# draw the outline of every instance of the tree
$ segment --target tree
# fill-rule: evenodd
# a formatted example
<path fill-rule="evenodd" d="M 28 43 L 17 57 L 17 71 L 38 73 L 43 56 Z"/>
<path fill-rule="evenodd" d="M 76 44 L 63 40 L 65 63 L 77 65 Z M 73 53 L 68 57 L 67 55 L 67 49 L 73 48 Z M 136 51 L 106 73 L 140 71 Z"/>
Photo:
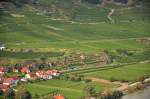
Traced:
<path fill-rule="evenodd" d="M 35 98 L 37 99 L 41 97 L 37 94 L 35 94 L 34 97 Z"/>
<path fill-rule="evenodd" d="M 85 90 L 87 97 L 91 98 L 89 97 L 96 97 L 96 92 L 95 88 L 91 86 L 87 86 L 86 88 L 85 86 Z"/>
<path fill-rule="evenodd" d="M 32 96 L 29 91 L 24 91 L 26 92 L 22 93 L 21 98 L 22 99 L 32 99 Z"/>
<path fill-rule="evenodd" d="M 14 93 L 13 89 L 9 89 L 5 94 L 5 98 L 8 99 L 15 99 L 15 91 Z"/>
<path fill-rule="evenodd" d="M 18 86 L 17 89 L 16 95 L 16 99 L 22 99 L 22 95 L 26 92 L 26 90 L 24 86 L 24 84 L 22 84 Z M 24 97 L 23 99 L 25 99 Z"/>
<path fill-rule="evenodd" d="M 104 92 L 100 95 L 101 99 L 121 99 L 119 98 L 123 96 L 123 93 L 124 92 L 115 90 L 113 91 L 108 90 Z"/>
<path fill-rule="evenodd" d="M 40 59 L 43 64 L 45 64 L 47 60 L 47 57 L 41 57 Z"/>

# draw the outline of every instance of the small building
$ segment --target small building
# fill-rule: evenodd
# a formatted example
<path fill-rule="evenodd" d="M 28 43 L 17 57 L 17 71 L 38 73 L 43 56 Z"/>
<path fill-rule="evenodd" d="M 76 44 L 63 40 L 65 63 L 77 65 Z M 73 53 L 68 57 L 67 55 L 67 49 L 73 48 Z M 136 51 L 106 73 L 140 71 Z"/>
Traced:
<path fill-rule="evenodd" d="M 29 67 L 25 66 L 21 68 L 21 72 L 26 74 L 29 73 L 30 73 Z"/>
<path fill-rule="evenodd" d="M 62 95 L 58 94 L 59 95 L 56 95 L 52 98 L 55 99 L 64 99 L 66 98 Z"/>
<path fill-rule="evenodd" d="M 5 92 L 8 90 L 9 90 L 9 86 L 7 85 L 0 84 L 0 91 Z"/>
<path fill-rule="evenodd" d="M 16 86 L 18 83 L 20 79 L 18 78 L 20 77 L 7 77 L 9 78 L 4 78 L 3 83 L 3 85 L 6 85 L 12 87 L 12 86 Z"/>
<path fill-rule="evenodd" d="M 46 73 L 53 76 L 59 76 L 60 74 L 61 73 L 57 70 L 47 70 L 47 72 Z"/>
<path fill-rule="evenodd" d="M 47 80 L 52 79 L 52 75 L 50 75 L 46 73 L 44 72 L 46 71 L 37 71 L 36 73 L 37 77 L 42 79 Z"/>
<path fill-rule="evenodd" d="M 40 70 L 36 72 L 36 74 L 39 78 L 40 77 L 44 74 L 44 71 L 42 70 Z"/>
<path fill-rule="evenodd" d="M 6 72 L 6 68 L 2 67 L 0 67 L 0 75 L 2 75 Z"/>
<path fill-rule="evenodd" d="M 31 80 L 36 80 L 38 77 L 37 78 L 36 73 L 27 73 L 25 76 L 26 79 Z"/>

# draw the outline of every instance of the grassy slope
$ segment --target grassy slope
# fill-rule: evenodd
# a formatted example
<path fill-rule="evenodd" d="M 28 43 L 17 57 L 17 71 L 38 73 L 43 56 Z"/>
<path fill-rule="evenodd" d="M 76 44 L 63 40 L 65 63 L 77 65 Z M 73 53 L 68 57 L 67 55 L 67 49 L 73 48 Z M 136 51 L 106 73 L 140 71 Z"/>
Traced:
<path fill-rule="evenodd" d="M 150 32 L 149 28 L 150 26 L 149 22 L 147 8 L 143 13 L 142 8 L 127 9 L 123 11 L 117 10 L 113 17 L 117 23 L 113 24 L 109 23 L 106 16 L 109 10 L 102 8 L 97 8 L 96 6 L 83 4 L 81 7 L 73 8 L 75 9 L 68 9 L 72 7 L 70 1 L 64 5 L 65 7 L 59 5 L 60 8 L 59 11 L 62 10 L 65 15 L 73 17 L 72 21 L 76 21 L 76 23 L 73 23 L 65 21 L 52 20 L 52 17 L 59 16 L 58 12 L 51 17 L 47 16 L 42 13 L 41 15 L 37 14 L 35 9 L 30 6 L 26 6 L 22 8 L 16 8 L 12 6 L 8 9 L 5 9 L 6 12 L 0 12 L 1 14 L 4 13 L 4 14 L 0 16 L 0 41 L 4 42 L 8 48 L 37 48 L 60 49 L 80 50 L 87 51 L 97 51 L 105 49 L 128 49 L 137 50 L 144 49 L 150 45 L 140 44 L 134 40 L 128 40 L 131 38 L 150 37 Z M 27 84 L 26 87 L 32 94 L 38 94 L 42 95 L 55 90 L 60 89 L 62 93 L 69 98 L 74 99 L 79 99 L 83 94 L 83 89 L 87 84 L 81 82 L 61 81 L 53 80 L 49 80 L 51 81 L 42 82 L 31 84 Z M 120 80 L 127 80 L 131 81 L 136 79 L 142 75 L 149 75 L 150 70 L 149 69 L 149 64 L 141 64 L 137 65 L 132 65 L 114 69 L 98 71 L 94 72 L 86 73 L 86 75 L 108 79 L 114 78 Z M 109 86 L 98 84 L 90 84 L 96 87 L 96 89 L 101 91 L 104 89 L 110 88 L 113 86 Z M 26 16 L 22 18 L 14 17 L 10 14 L 16 14 L 23 15 Z M 42 4 L 48 3 L 52 4 L 46 0 L 41 0 Z M 96 24 L 87 24 L 87 22 L 91 22 Z M 127 22 L 134 19 L 134 22 Z M 120 10 L 120 7 L 115 8 Z M 70 13 L 64 13 L 68 11 Z M 142 21 L 143 19 L 147 21 Z M 79 23 L 83 22 L 84 24 Z M 126 40 L 119 40 L 124 39 Z"/>

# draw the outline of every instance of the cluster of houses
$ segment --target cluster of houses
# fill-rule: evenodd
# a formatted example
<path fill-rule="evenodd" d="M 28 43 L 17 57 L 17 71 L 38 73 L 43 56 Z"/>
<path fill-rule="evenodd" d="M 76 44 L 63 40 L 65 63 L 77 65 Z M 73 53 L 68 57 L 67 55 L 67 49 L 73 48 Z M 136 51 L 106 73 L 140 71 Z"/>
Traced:
<path fill-rule="evenodd" d="M 53 78 L 55 76 L 56 77 L 57 75 L 57 78 L 60 74 L 61 73 L 57 70 L 46 70 L 48 71 L 41 70 L 34 72 L 30 72 L 29 68 L 27 67 L 23 67 L 21 70 L 22 73 L 25 73 L 25 77 L 21 78 L 21 81 L 35 80 L 38 79 L 49 80 Z"/>
<path fill-rule="evenodd" d="M 58 77 L 60 75 L 60 71 L 56 70 L 51 70 L 43 71 L 45 70 L 40 70 L 33 72 L 30 71 L 29 67 L 25 66 L 23 67 L 22 67 L 20 72 L 24 74 L 26 74 L 22 77 L 15 76 L 11 77 L 6 77 L 3 75 L 7 73 L 7 69 L 4 67 L 0 67 L 0 91 L 5 92 L 10 88 L 14 87 L 12 86 L 17 86 L 19 82 L 24 82 L 33 81 L 38 79 L 45 80 L 49 80 L 54 78 L 52 77 Z M 17 70 L 14 72 L 18 72 Z"/>

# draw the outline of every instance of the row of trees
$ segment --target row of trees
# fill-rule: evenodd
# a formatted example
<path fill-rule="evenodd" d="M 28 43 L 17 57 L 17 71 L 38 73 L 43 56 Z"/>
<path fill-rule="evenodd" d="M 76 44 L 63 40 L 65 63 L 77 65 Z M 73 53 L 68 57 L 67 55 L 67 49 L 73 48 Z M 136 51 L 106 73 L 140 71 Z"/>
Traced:
<path fill-rule="evenodd" d="M 102 93 L 101 92 L 97 92 L 95 88 L 91 86 L 88 86 L 84 89 L 86 93 L 86 96 L 83 98 L 87 99 L 91 99 L 92 96 L 93 98 L 94 99 L 121 99 L 119 98 L 123 96 L 123 92 L 119 91 L 116 90 L 112 91 L 109 90 Z"/>

